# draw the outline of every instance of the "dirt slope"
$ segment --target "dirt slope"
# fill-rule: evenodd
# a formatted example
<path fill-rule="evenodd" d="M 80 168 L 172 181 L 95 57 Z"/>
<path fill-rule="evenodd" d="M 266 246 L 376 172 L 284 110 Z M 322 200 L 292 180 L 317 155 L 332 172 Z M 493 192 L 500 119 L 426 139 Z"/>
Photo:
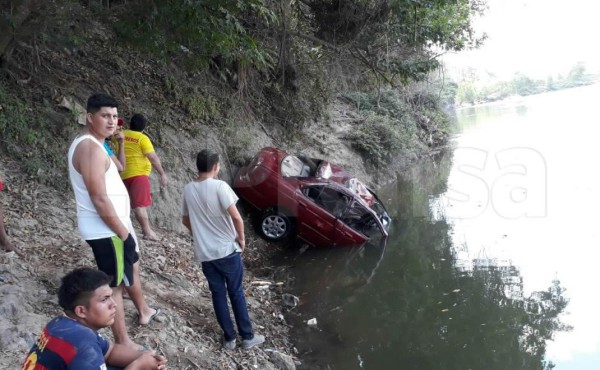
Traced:
<path fill-rule="evenodd" d="M 214 317 L 208 287 L 199 267 L 193 260 L 190 239 L 187 235 L 159 230 L 164 240 L 159 242 L 143 242 L 141 249 L 141 271 L 146 297 L 150 303 L 160 306 L 164 313 L 148 327 L 135 326 L 135 309 L 131 301 L 125 300 L 129 331 L 135 340 L 167 356 L 172 369 L 263 369 L 286 368 L 282 365 L 273 365 L 272 358 L 280 364 L 282 356 L 273 352 L 293 354 L 293 349 L 287 338 L 288 328 L 285 322 L 285 310 L 281 303 L 282 284 L 252 284 L 258 277 L 247 273 L 246 284 L 251 315 L 257 331 L 267 335 L 267 342 L 261 348 L 248 351 L 238 349 L 232 352 L 222 351 L 219 342 L 220 330 Z M 54 189 L 39 185 L 23 175 L 16 161 L 0 158 L 0 172 L 6 187 L 0 198 L 10 236 L 24 256 L 0 252 L 0 369 L 19 369 L 26 354 L 47 321 L 60 312 L 55 293 L 60 283 L 59 279 L 67 271 L 78 266 L 94 266 L 91 250 L 77 235 L 73 196 L 69 193 L 61 193 Z M 259 256 L 253 246 L 258 242 L 250 238 L 249 249 L 244 257 L 248 265 L 257 265 Z M 110 330 L 104 330 L 103 334 L 110 336 Z"/>

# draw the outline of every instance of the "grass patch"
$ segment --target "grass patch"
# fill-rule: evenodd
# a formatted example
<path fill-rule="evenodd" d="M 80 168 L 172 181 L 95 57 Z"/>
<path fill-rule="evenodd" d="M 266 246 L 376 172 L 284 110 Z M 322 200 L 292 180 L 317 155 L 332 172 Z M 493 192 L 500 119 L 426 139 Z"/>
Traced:
<path fill-rule="evenodd" d="M 221 118 L 221 114 L 219 105 L 217 101 L 214 97 L 197 92 L 189 94 L 182 99 L 182 103 L 191 118 L 207 122 L 215 122 Z"/>
<path fill-rule="evenodd" d="M 56 132 L 55 128 L 64 125 L 64 120 L 54 125 L 47 118 L 52 116 L 46 112 L 35 110 L 13 94 L 8 93 L 5 86 L 0 85 L 0 135 L 2 146 L 7 154 L 19 161 L 26 173 L 43 183 L 64 189 L 68 184 L 66 154 L 66 142 L 63 138 L 63 130 Z"/>

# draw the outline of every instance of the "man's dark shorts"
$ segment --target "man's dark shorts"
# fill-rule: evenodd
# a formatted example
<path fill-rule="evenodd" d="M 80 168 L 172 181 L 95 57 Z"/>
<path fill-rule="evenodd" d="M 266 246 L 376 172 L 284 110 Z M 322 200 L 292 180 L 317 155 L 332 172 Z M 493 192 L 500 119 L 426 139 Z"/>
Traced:
<path fill-rule="evenodd" d="M 123 283 L 127 286 L 132 286 L 134 281 L 133 272 L 133 265 L 139 260 L 139 256 L 136 250 L 136 243 L 130 233 L 127 240 L 123 241 L 117 236 L 106 238 L 86 241 L 92 248 L 98 269 L 104 272 L 112 278 L 110 286 L 115 287 Z"/>

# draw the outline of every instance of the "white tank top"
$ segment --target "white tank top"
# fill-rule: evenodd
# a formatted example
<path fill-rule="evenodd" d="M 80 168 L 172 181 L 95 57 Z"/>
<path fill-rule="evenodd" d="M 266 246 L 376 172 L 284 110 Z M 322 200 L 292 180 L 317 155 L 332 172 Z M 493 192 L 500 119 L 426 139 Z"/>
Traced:
<path fill-rule="evenodd" d="M 104 145 L 91 135 L 87 134 L 76 138 L 71 145 L 68 152 L 68 164 L 70 181 L 75 194 L 77 209 L 78 227 L 81 237 L 85 240 L 92 240 L 105 238 L 113 236 L 117 234 L 109 228 L 101 218 L 92 202 L 82 176 L 74 167 L 72 161 L 76 147 L 83 141 L 88 139 L 96 143 L 105 153 Z M 130 223 L 130 201 L 128 193 L 123 182 L 120 177 L 115 164 L 109 159 L 110 165 L 108 169 L 105 173 L 105 180 L 106 192 L 109 198 L 112 203 L 117 215 L 126 228 Z"/>

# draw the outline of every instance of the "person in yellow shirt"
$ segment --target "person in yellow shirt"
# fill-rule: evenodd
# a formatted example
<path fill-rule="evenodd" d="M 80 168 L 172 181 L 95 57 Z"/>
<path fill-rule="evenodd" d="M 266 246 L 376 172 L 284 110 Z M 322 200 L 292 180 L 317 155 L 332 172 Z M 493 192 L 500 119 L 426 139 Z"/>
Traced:
<path fill-rule="evenodd" d="M 152 203 L 150 184 L 149 177 L 153 167 L 160 175 L 159 182 L 161 187 L 167 185 L 168 179 L 149 137 L 143 133 L 147 123 L 147 119 L 141 114 L 134 114 L 131 119 L 129 129 L 123 131 L 124 135 L 124 148 L 126 160 L 126 165 L 120 175 L 124 182 L 130 197 L 131 205 L 137 220 L 141 226 L 144 238 L 150 240 L 158 240 L 158 237 L 152 229 L 148 218 L 147 209 Z"/>

